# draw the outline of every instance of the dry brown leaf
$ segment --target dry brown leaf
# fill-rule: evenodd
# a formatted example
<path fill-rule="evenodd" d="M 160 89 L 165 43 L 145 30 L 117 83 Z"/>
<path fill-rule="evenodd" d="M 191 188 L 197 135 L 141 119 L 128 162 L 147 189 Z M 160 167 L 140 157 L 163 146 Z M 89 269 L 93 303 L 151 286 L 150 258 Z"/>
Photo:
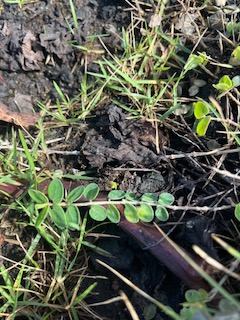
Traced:
<path fill-rule="evenodd" d="M 36 113 L 21 113 L 10 111 L 6 105 L 0 101 L 0 120 L 11 123 L 13 123 L 19 126 L 26 127 L 32 126 L 39 120 L 40 116 L 40 114 Z"/>

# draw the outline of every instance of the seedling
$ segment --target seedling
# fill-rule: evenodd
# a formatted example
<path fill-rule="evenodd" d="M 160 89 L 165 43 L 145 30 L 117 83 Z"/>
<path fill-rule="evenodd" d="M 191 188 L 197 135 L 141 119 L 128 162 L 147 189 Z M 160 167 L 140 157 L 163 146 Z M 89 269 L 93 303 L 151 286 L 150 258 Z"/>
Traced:
<path fill-rule="evenodd" d="M 200 137 L 205 135 L 211 121 L 221 122 L 225 129 L 228 136 L 231 134 L 238 144 L 240 144 L 240 141 L 238 137 L 229 129 L 233 126 L 237 130 L 239 127 L 239 125 L 233 121 L 226 119 L 225 118 L 221 107 L 217 101 L 213 98 L 211 97 L 209 98 L 211 103 L 209 103 L 203 100 L 199 100 L 198 102 L 194 103 L 193 102 L 194 110 L 194 114 L 196 119 L 197 119 L 196 131 Z M 230 134 L 228 133 L 230 130 Z"/>
<path fill-rule="evenodd" d="M 228 75 L 224 75 L 224 76 L 220 78 L 219 82 L 217 84 L 213 84 L 213 87 L 220 91 L 222 91 L 226 92 L 230 90 L 239 86 L 240 84 L 240 76 L 236 76 L 231 79 L 230 78 Z"/>
<path fill-rule="evenodd" d="M 232 66 L 239 66 L 240 64 L 240 46 L 239 46 L 235 48 L 231 55 L 229 62 Z"/>

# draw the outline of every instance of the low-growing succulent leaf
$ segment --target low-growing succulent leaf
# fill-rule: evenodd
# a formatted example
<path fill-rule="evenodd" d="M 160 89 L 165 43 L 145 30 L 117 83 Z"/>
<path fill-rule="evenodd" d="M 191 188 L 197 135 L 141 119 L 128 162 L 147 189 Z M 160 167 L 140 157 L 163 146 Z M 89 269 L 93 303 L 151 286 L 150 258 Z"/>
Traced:
<path fill-rule="evenodd" d="M 46 205 L 49 201 L 48 199 L 41 191 L 30 189 L 28 192 L 28 193 L 31 198 L 32 199 L 38 204 L 45 204 L 46 202 Z"/>
<path fill-rule="evenodd" d="M 219 82 L 217 84 L 213 84 L 213 87 L 217 89 L 218 90 L 225 91 L 229 90 L 234 87 L 234 83 L 233 82 L 228 75 L 224 75 L 224 76 L 220 78 Z"/>
<path fill-rule="evenodd" d="M 60 205 L 54 203 L 52 208 L 49 208 L 49 213 L 51 218 L 57 227 L 62 230 L 66 228 L 66 217 L 65 213 L 63 209 Z"/>
<path fill-rule="evenodd" d="M 108 197 L 111 200 L 120 200 L 124 198 L 125 196 L 125 192 L 120 190 L 113 190 L 109 192 Z"/>
<path fill-rule="evenodd" d="M 114 223 L 118 223 L 120 220 L 120 213 L 116 206 L 115 206 L 111 204 L 110 204 L 107 209 L 106 211 L 107 217 L 110 221 Z"/>
<path fill-rule="evenodd" d="M 137 209 L 137 213 L 140 220 L 147 223 L 147 222 L 151 222 L 152 221 L 154 217 L 154 213 L 153 209 L 150 205 L 143 203 L 142 203 L 140 207 Z"/>
<path fill-rule="evenodd" d="M 201 101 L 199 101 L 193 104 L 194 108 L 194 115 L 196 119 L 200 119 L 205 116 L 209 113 L 209 109 L 207 105 L 203 102 Z"/>
<path fill-rule="evenodd" d="M 61 181 L 57 179 L 53 180 L 52 180 L 48 187 L 48 195 L 50 199 L 53 203 L 61 203 L 63 199 L 64 195 L 64 189 L 63 185 Z"/>
<path fill-rule="evenodd" d="M 173 195 L 169 193 L 165 192 L 163 194 L 162 192 L 159 196 L 158 203 L 163 206 L 168 205 L 174 204 L 173 203 L 175 199 Z"/>
<path fill-rule="evenodd" d="M 92 205 L 89 211 L 90 216 L 93 220 L 98 221 L 104 221 L 106 219 L 107 215 L 106 209 L 102 206 L 98 205 Z"/>
<path fill-rule="evenodd" d="M 157 196 L 151 193 L 144 193 L 141 198 L 142 201 L 147 202 L 156 202 L 157 200 Z"/>
<path fill-rule="evenodd" d="M 234 213 L 237 220 L 240 221 L 240 203 L 238 203 L 235 207 Z"/>
<path fill-rule="evenodd" d="M 66 212 L 66 223 L 67 227 L 71 230 L 78 230 L 80 229 L 80 213 L 78 207 L 72 204 L 70 205 L 68 205 Z M 74 225 L 74 229 L 73 228 Z M 76 227 L 77 225 L 77 229 Z"/>
<path fill-rule="evenodd" d="M 155 214 L 156 218 L 160 221 L 164 222 L 168 220 L 169 216 L 169 214 L 166 208 L 161 206 L 158 206 L 156 209 Z"/>
<path fill-rule="evenodd" d="M 129 204 L 125 204 L 124 213 L 125 216 L 128 221 L 132 223 L 136 223 L 139 222 L 139 218 L 138 215 L 137 210 L 133 205 Z"/>
<path fill-rule="evenodd" d="M 83 194 L 86 199 L 90 201 L 94 200 L 98 195 L 99 191 L 100 190 L 98 185 L 95 183 L 91 183 L 87 185 L 84 189 Z"/>
<path fill-rule="evenodd" d="M 196 129 L 196 131 L 199 136 L 203 136 L 205 135 L 209 125 L 211 121 L 211 116 L 207 116 L 203 118 L 198 122 Z"/>
<path fill-rule="evenodd" d="M 81 197 L 84 191 L 84 187 L 83 186 L 80 186 L 76 187 L 68 193 L 67 197 L 66 199 L 67 203 L 72 203 L 78 201 Z"/>

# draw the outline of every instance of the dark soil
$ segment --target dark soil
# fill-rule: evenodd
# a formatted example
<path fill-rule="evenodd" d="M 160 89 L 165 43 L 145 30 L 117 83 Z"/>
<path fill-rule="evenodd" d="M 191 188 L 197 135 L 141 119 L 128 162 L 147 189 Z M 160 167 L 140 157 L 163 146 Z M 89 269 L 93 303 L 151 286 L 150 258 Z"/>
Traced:
<path fill-rule="evenodd" d="M 208 138 L 201 139 L 191 131 L 193 120 L 181 119 L 181 126 L 174 128 L 175 119 L 168 120 L 159 130 L 161 138 L 161 155 L 157 154 L 155 142 L 155 129 L 143 120 L 128 120 L 126 112 L 109 102 L 105 104 L 94 113 L 94 117 L 81 122 L 78 126 L 73 127 L 69 138 L 64 142 L 66 151 L 78 151 L 77 155 L 69 155 L 54 154 L 45 159 L 45 166 L 51 170 L 61 169 L 65 173 L 71 173 L 75 170 L 92 170 L 92 176 L 97 177 L 102 189 L 106 191 L 110 190 L 109 181 L 115 181 L 122 190 L 139 193 L 151 192 L 157 194 L 164 190 L 173 194 L 180 204 L 202 206 L 219 207 L 239 202 L 239 192 L 238 183 L 225 175 L 215 173 L 212 168 L 223 162 L 222 168 L 234 174 L 239 171 L 239 154 L 221 154 L 208 157 L 181 157 L 184 153 L 210 151 L 213 144 L 220 147 L 226 143 L 226 138 L 216 132 L 216 127 L 210 128 Z M 21 10 L 18 6 L 4 4 L 0 16 L 0 100 L 13 111 L 24 112 L 31 110 L 40 111 L 37 101 L 54 104 L 59 97 L 53 85 L 54 80 L 70 99 L 78 95 L 85 68 L 83 64 L 84 52 L 72 46 L 72 40 L 84 46 L 88 36 L 107 33 L 110 27 L 120 32 L 122 26 L 127 27 L 130 21 L 129 5 L 123 1 L 105 0 L 76 0 L 75 4 L 79 28 L 75 29 L 68 1 L 47 0 L 25 5 Z M 150 304 L 135 293 L 114 276 L 96 263 L 95 259 L 99 258 L 118 270 L 139 287 L 155 298 L 177 311 L 181 308 L 180 303 L 184 301 L 184 292 L 188 287 L 166 268 L 116 226 L 109 226 L 103 231 L 120 238 L 104 238 L 94 243 L 113 254 L 112 258 L 103 257 L 94 252 L 90 251 L 89 275 L 105 275 L 107 279 L 99 280 L 93 296 L 86 298 L 89 304 L 106 300 L 118 295 L 120 290 L 126 293 L 141 319 L 146 319 L 145 313 Z M 193 244 L 198 245 L 213 258 L 220 259 L 224 265 L 230 259 L 211 239 L 210 233 L 214 232 L 232 239 L 236 245 L 238 237 L 232 226 L 233 210 L 206 213 L 201 211 L 189 212 L 176 211 L 172 213 L 169 221 L 161 226 L 168 233 L 171 229 L 170 237 L 191 253 Z M 93 308 L 103 319 L 126 320 L 131 318 L 123 303 L 116 303 Z M 204 50 L 216 60 L 226 64 L 230 55 L 227 45 L 224 54 L 220 54 L 215 42 L 206 39 Z M 67 137 L 70 131 L 64 127 L 50 130 L 48 134 L 50 138 Z M 106 46 L 113 51 L 117 48 L 115 36 L 110 34 L 104 40 Z M 199 93 L 203 99 L 214 93 L 211 84 L 212 80 L 208 80 L 208 86 Z M 161 312 L 157 312 L 151 320 L 168 319 Z M 5 247 L 4 256 L 12 257 L 11 251 L 13 247 Z M 6 137 L 9 127 L 2 123 L 3 137 Z M 96 70 L 96 66 L 90 58 L 88 70 Z M 237 292 L 236 284 L 229 282 L 230 291 Z M 190 39 L 188 47 L 192 49 L 195 41 Z M 217 32 L 213 30 L 209 39 L 217 36 Z M 68 24 L 74 29 L 74 35 L 70 32 Z M 171 1 L 172 6 L 177 5 L 179 1 Z M 53 143 L 49 147 L 60 147 Z M 163 157 L 172 154 L 177 157 Z M 177 226 L 172 230 L 173 225 Z"/>

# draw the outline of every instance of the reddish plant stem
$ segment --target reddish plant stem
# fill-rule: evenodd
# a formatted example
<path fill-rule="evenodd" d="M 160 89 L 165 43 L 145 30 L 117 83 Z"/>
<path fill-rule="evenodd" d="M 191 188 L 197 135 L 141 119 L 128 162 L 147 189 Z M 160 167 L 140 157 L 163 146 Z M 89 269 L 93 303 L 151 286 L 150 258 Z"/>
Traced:
<path fill-rule="evenodd" d="M 128 222 L 121 212 L 121 220 L 118 225 L 122 229 L 135 239 L 153 255 L 156 259 L 162 263 L 178 277 L 185 282 L 188 287 L 192 289 L 197 289 L 202 288 L 208 290 L 209 287 L 199 274 L 195 270 L 180 254 L 176 249 L 164 236 L 160 229 L 158 229 L 152 225 L 148 225 L 140 223 L 135 224 Z M 185 253 L 189 256 L 199 265 L 204 265 L 204 261 L 200 258 L 200 259 L 192 256 L 188 253 Z M 184 250 L 181 248 L 182 252 Z"/>

